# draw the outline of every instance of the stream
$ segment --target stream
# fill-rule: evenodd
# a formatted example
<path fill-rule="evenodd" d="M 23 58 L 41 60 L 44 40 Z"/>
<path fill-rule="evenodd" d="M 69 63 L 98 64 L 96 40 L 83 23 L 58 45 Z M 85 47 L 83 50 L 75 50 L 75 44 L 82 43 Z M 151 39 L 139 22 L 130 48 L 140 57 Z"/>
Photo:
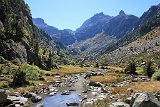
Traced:
<path fill-rule="evenodd" d="M 71 103 L 78 104 L 73 106 L 78 106 L 84 104 L 82 105 L 92 104 L 96 101 L 99 100 L 103 100 L 106 96 L 106 94 L 101 92 L 101 88 L 103 87 L 97 87 L 89 86 L 89 80 L 84 78 L 86 74 L 75 74 L 66 78 L 66 82 L 64 83 L 57 83 L 56 86 L 54 85 L 49 86 L 50 89 L 55 90 L 52 92 L 56 92 L 53 95 L 49 96 L 44 94 L 43 96 L 43 100 L 38 103 L 36 103 L 31 107 L 36 107 L 40 104 L 43 104 L 43 107 L 68 107 L 66 103 L 71 104 Z"/>

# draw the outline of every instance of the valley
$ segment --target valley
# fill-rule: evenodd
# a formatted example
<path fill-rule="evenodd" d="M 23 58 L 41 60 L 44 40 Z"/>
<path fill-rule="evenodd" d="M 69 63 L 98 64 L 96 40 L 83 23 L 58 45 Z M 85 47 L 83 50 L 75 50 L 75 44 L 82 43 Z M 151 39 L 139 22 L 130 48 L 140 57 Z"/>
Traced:
<path fill-rule="evenodd" d="M 126 14 L 125 11 L 121 10 L 114 16 L 104 14 L 103 12 L 97 13 L 88 19 L 78 28 L 74 31 L 70 29 L 59 29 L 45 22 L 44 18 L 33 18 L 29 5 L 23 0 L 0 0 L 0 107 L 67 107 L 71 106 L 76 107 L 160 107 L 160 37 L 160 6 L 159 4 L 152 6 L 139 17 L 131 14 Z"/>

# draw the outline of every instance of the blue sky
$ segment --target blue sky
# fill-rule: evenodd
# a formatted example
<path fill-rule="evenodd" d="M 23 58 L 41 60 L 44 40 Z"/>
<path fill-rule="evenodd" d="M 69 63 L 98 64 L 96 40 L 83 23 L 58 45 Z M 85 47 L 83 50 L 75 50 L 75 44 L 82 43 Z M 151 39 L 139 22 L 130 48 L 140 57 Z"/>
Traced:
<path fill-rule="evenodd" d="M 26 2 L 30 7 L 32 15 L 35 18 L 43 18 L 47 24 L 54 26 L 60 29 L 70 29 L 74 30 L 81 26 L 85 20 L 86 20 L 94 15 L 94 14 L 102 12 L 105 14 L 113 16 L 115 16 L 120 12 L 118 11 L 123 10 L 127 13 L 125 14 L 133 14 L 140 17 L 143 13 L 149 9 L 151 5 L 156 5 L 160 3 L 160 0 L 25 0 Z"/>

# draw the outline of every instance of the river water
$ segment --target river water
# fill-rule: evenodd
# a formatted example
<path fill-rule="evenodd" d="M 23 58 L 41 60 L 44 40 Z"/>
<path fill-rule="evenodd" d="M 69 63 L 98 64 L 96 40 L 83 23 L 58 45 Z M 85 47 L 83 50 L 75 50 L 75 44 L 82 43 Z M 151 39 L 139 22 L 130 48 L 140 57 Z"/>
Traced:
<path fill-rule="evenodd" d="M 91 87 L 88 85 L 89 81 L 90 80 L 85 79 L 83 75 L 77 74 L 73 75 L 75 76 L 69 77 L 70 78 L 65 82 L 67 83 L 65 84 L 70 84 L 72 81 L 72 85 L 70 86 L 65 86 L 67 85 L 60 87 L 56 87 L 58 91 L 57 94 L 56 94 L 52 96 L 47 96 L 45 95 L 43 100 L 40 102 L 33 105 L 32 107 L 36 107 L 39 104 L 43 104 L 44 107 L 67 107 L 67 104 L 65 103 L 75 103 L 82 104 L 83 99 L 88 100 L 88 103 L 91 103 L 91 101 L 95 101 L 96 99 L 101 98 L 105 95 L 103 93 L 103 96 L 101 92 L 98 92 L 99 88 L 96 88 L 96 91 L 92 86 L 92 90 Z M 72 90 L 70 94 L 68 95 L 60 95 L 64 92 L 69 90 Z M 89 92 L 88 89 L 91 89 Z M 69 82 L 67 82 L 67 81 L 71 81 Z M 87 102 L 86 100 L 85 103 Z M 64 84 L 63 82 L 62 84 Z"/>

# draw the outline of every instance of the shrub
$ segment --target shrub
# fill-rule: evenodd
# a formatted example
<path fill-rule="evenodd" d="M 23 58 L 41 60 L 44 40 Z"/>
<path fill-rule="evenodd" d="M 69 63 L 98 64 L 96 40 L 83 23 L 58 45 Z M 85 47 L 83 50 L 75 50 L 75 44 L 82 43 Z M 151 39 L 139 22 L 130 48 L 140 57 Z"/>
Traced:
<path fill-rule="evenodd" d="M 22 71 L 21 70 L 19 67 L 18 69 L 14 75 L 13 78 L 13 82 L 10 84 L 15 87 L 20 86 L 22 86 L 27 84 L 30 82 L 27 82 L 26 77 L 26 73 Z"/>
<path fill-rule="evenodd" d="M 103 66 L 101 66 L 101 69 L 105 69 L 105 67 Z"/>
<path fill-rule="evenodd" d="M 97 68 L 99 68 L 99 64 L 97 62 L 95 66 Z"/>
<path fill-rule="evenodd" d="M 127 67 L 125 70 L 126 73 L 130 74 L 137 75 L 136 68 L 136 66 L 134 62 L 131 62 Z"/>
<path fill-rule="evenodd" d="M 38 80 L 40 73 L 40 71 L 38 67 L 33 65 L 25 64 L 23 64 L 23 66 L 22 64 L 14 74 L 13 77 L 13 82 L 10 84 L 15 87 L 20 86 L 26 85 L 30 83 L 27 81 L 32 80 Z"/>
<path fill-rule="evenodd" d="M 20 70 L 24 72 L 26 75 L 26 79 L 29 80 L 37 80 L 39 76 L 40 71 L 39 68 L 33 65 L 23 64 L 20 68 Z"/>
<path fill-rule="evenodd" d="M 80 67 L 83 68 L 85 66 L 82 64 L 80 64 Z"/>
<path fill-rule="evenodd" d="M 152 66 L 152 62 L 150 61 L 148 62 L 147 62 L 146 66 L 144 68 L 144 72 L 147 76 L 151 78 L 154 73 L 155 72 L 153 67 Z"/>
<path fill-rule="evenodd" d="M 156 80 L 160 81 L 160 68 L 158 71 L 153 74 L 151 78 L 152 80 Z"/>

